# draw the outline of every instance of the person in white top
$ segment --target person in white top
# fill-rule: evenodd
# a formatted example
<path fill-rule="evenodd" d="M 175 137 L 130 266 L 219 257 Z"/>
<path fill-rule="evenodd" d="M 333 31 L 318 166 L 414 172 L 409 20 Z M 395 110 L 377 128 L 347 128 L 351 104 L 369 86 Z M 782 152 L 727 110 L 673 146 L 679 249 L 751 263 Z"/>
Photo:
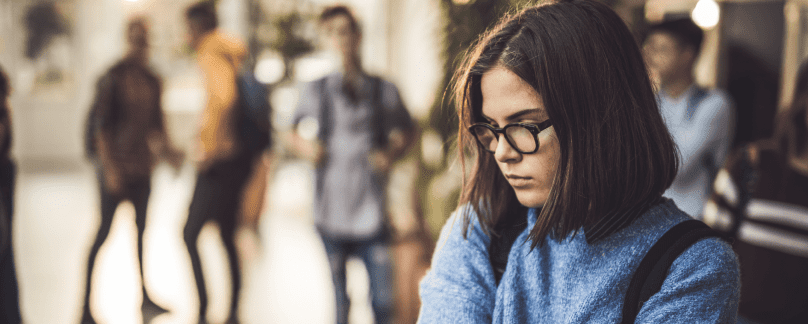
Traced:
<path fill-rule="evenodd" d="M 657 84 L 657 95 L 661 113 L 676 144 L 681 158 L 679 171 L 673 183 L 664 195 L 674 200 L 678 207 L 693 217 L 700 219 L 703 207 L 710 194 L 710 186 L 717 170 L 721 167 L 733 142 L 734 130 L 734 110 L 730 99 L 726 93 L 717 89 L 705 89 L 694 83 L 693 68 L 698 57 L 703 37 L 703 31 L 688 18 L 667 21 L 651 26 L 643 45 L 644 54 L 652 80 Z"/>

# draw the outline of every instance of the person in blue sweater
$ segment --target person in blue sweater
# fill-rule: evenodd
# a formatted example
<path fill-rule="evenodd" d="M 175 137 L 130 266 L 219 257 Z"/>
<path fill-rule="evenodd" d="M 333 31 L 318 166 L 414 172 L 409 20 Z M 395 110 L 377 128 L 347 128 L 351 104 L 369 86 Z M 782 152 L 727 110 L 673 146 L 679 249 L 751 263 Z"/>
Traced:
<path fill-rule="evenodd" d="M 691 218 L 661 194 L 671 185 L 678 168 L 675 144 L 661 116 L 639 47 L 623 21 L 608 6 L 592 0 L 562 0 L 531 7 L 507 18 L 481 38 L 455 77 L 454 98 L 460 114 L 459 160 L 473 163 L 465 178 L 458 209 L 442 228 L 430 270 L 420 284 L 421 309 L 418 323 L 620 323 L 625 297 L 634 272 L 652 245 L 672 227 Z M 671 263 L 661 287 L 638 310 L 635 323 L 736 323 L 740 287 L 738 260 L 729 243 L 711 236 L 693 243 Z"/>

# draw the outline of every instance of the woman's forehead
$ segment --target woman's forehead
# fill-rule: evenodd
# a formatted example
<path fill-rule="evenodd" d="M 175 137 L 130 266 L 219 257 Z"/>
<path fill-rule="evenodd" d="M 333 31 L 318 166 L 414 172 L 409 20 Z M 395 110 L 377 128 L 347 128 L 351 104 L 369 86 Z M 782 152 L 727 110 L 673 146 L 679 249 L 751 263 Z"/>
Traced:
<path fill-rule="evenodd" d="M 484 73 L 480 82 L 480 86 L 482 97 L 482 112 L 484 116 L 493 119 L 506 119 L 516 114 L 523 114 L 528 113 L 539 117 L 546 116 L 546 112 L 541 97 L 530 84 L 520 78 L 514 73 L 506 68 L 502 67 L 495 67 Z"/>

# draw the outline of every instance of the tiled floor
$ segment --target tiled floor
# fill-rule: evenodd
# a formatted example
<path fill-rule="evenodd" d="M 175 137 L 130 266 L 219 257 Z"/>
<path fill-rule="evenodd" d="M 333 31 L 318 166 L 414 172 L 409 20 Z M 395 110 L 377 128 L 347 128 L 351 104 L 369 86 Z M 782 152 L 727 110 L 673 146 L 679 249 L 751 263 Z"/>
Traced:
<path fill-rule="evenodd" d="M 60 171 L 44 171 L 21 168 L 17 183 L 15 227 L 15 240 L 22 308 L 25 323 L 36 324 L 78 323 L 80 314 L 87 255 L 98 225 L 98 194 L 92 169 L 86 163 Z M 279 166 L 268 191 L 268 211 L 264 214 L 259 237 L 245 231 L 240 233 L 239 244 L 243 257 L 244 286 L 241 299 L 240 317 L 244 323 L 331 323 L 333 319 L 332 289 L 322 246 L 312 226 L 310 212 L 312 172 L 306 164 L 288 160 Z M 154 319 L 152 323 L 195 323 L 196 293 L 189 261 L 181 235 L 194 182 L 194 168 L 187 164 L 178 174 L 165 167 L 158 168 L 153 179 L 153 188 L 144 241 L 146 285 L 153 299 L 172 311 Z M 92 309 L 99 323 L 141 323 L 139 277 L 136 254 L 134 211 L 130 204 L 124 202 L 117 211 L 110 235 L 99 253 L 93 280 Z M 224 320 L 230 291 L 224 251 L 215 226 L 207 226 L 201 234 L 199 243 L 210 296 L 208 318 L 213 324 Z M 349 292 L 355 300 L 367 300 L 367 281 L 362 263 L 353 259 L 349 264 Z M 356 303 L 351 315 L 352 323 L 373 323 L 368 303 Z"/>

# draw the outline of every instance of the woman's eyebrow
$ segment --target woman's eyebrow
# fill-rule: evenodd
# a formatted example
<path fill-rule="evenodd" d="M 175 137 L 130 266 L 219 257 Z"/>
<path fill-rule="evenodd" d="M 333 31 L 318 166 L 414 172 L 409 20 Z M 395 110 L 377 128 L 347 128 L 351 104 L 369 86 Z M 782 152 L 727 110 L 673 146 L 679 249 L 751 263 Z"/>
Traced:
<path fill-rule="evenodd" d="M 532 109 L 528 109 L 517 112 L 507 117 L 506 116 L 506 121 L 512 121 L 517 120 L 524 117 L 526 115 L 535 114 L 540 115 L 543 113 L 543 109 L 539 108 L 534 108 Z M 494 121 L 493 119 L 486 115 L 481 113 L 482 117 L 489 123 Z"/>
<path fill-rule="evenodd" d="M 538 108 L 534 108 L 532 109 L 528 109 L 517 112 L 507 117 L 506 120 L 511 121 L 517 120 L 524 117 L 524 116 L 533 114 L 540 115 L 542 114 L 543 110 L 543 109 Z"/>

